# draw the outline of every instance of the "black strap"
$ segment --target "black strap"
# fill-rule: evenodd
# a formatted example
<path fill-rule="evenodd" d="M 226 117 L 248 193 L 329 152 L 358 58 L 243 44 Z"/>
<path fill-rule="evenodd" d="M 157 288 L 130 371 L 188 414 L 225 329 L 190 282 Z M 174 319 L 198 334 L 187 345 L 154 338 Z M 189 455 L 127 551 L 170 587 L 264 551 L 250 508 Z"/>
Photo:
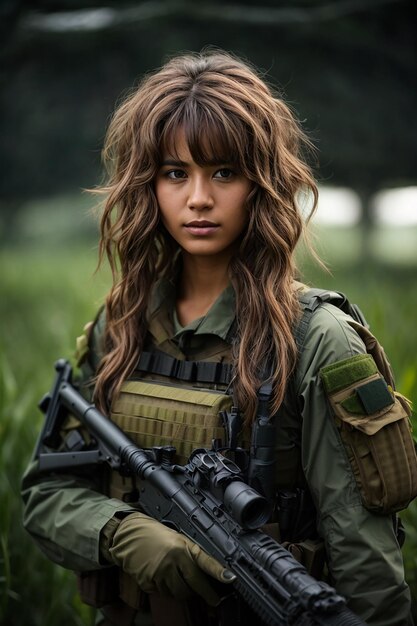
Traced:
<path fill-rule="evenodd" d="M 303 309 L 303 313 L 301 318 L 294 330 L 294 335 L 299 352 L 303 349 L 306 334 L 312 316 L 316 309 L 324 303 L 329 303 L 335 306 L 351 317 L 359 323 L 368 328 L 369 326 L 360 308 L 355 304 L 350 303 L 344 294 L 340 292 L 321 289 L 313 289 L 313 288 L 299 295 L 299 301 Z"/>
<path fill-rule="evenodd" d="M 192 382 L 220 384 L 229 385 L 233 376 L 233 368 L 231 364 L 227 363 L 203 361 L 194 361 L 180 360 L 170 356 L 162 352 L 156 350 L 151 352 L 142 352 L 136 369 L 137 371 L 160 375 L 184 381 Z"/>
<path fill-rule="evenodd" d="M 264 381 L 257 392 L 258 402 L 257 415 L 252 427 L 249 463 L 247 475 L 248 484 L 256 489 L 272 502 L 274 497 L 274 483 L 276 459 L 275 449 L 276 439 L 276 416 L 271 416 L 270 409 L 271 396 L 273 392 L 272 379 L 272 362 L 270 362 L 265 369 L 263 377 Z"/>

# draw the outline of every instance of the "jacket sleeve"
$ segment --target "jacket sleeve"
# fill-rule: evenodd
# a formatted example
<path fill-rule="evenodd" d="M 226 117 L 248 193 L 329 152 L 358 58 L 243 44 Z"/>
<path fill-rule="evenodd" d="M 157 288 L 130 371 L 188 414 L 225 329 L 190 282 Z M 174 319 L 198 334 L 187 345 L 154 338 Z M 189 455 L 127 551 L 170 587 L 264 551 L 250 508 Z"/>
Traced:
<path fill-rule="evenodd" d="M 358 488 L 321 382 L 320 370 L 327 365 L 366 352 L 364 345 L 358 335 L 349 325 L 347 316 L 331 305 L 323 305 L 312 317 L 301 356 L 296 381 L 302 416 L 302 460 L 304 472 L 318 512 L 318 529 L 325 542 L 331 581 L 341 595 L 347 598 L 349 607 L 371 626 L 404 626 L 412 624 L 410 613 L 410 593 L 404 578 L 402 554 L 395 535 L 391 516 L 374 514 L 364 508 Z"/>
<path fill-rule="evenodd" d="M 98 467 L 79 469 L 70 473 L 64 472 L 39 472 L 37 460 L 31 462 L 25 473 L 22 483 L 23 515 L 23 524 L 41 550 L 53 561 L 69 569 L 80 571 L 86 571 L 100 568 L 106 565 L 100 558 L 100 533 L 108 521 L 114 516 L 120 516 L 133 510 L 130 506 L 116 499 L 110 499 L 103 494 L 104 474 Z M 91 366 L 86 359 L 81 369 L 80 384 L 87 381 L 92 372 Z M 98 335 L 94 337 L 94 332 L 91 336 L 94 342 Z M 84 395 L 89 395 L 87 386 Z"/>
<path fill-rule="evenodd" d="M 23 525 L 38 546 L 50 560 L 66 568 L 78 571 L 86 571 L 100 568 L 109 565 L 100 559 L 100 533 L 109 520 L 115 516 L 123 516 L 124 513 L 133 511 L 132 507 L 116 499 L 109 499 L 100 492 L 100 477 L 98 472 L 92 475 L 91 470 L 83 475 L 78 472 L 73 474 L 55 473 L 47 474 L 39 472 L 36 462 L 32 462 L 27 469 L 22 481 L 22 496 L 24 504 Z"/>

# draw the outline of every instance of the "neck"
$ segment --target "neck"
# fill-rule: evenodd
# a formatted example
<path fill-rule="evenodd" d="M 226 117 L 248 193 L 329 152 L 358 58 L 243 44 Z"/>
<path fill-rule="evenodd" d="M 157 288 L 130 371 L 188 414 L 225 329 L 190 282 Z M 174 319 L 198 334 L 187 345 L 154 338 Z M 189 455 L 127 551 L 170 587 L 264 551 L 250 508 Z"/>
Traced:
<path fill-rule="evenodd" d="M 202 297 L 209 294 L 218 296 L 229 284 L 228 269 L 228 262 L 218 258 L 202 257 L 183 255 L 183 265 L 180 283 L 180 288 L 181 294 L 188 295 L 194 294 L 195 296 Z"/>
<path fill-rule="evenodd" d="M 180 278 L 178 294 L 176 303 L 177 313 L 181 323 L 186 324 L 193 320 L 206 314 L 209 309 L 229 283 L 228 270 L 228 262 L 226 263 L 217 258 L 189 256 L 185 254 L 183 256 L 183 266 Z"/>

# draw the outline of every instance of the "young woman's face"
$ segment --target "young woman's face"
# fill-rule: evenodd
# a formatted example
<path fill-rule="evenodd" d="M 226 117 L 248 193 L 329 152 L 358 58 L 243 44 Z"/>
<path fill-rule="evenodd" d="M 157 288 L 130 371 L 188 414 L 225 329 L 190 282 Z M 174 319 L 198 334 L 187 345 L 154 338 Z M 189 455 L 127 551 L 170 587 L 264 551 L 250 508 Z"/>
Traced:
<path fill-rule="evenodd" d="M 245 202 L 251 188 L 251 182 L 244 176 L 235 170 L 232 164 L 228 163 L 200 166 L 193 161 L 183 135 L 179 135 L 175 143 L 175 150 L 164 152 L 161 166 L 155 180 L 155 190 L 163 224 L 185 253 L 195 256 L 209 256 L 220 255 L 230 260 L 236 241 L 247 226 L 248 218 Z"/>

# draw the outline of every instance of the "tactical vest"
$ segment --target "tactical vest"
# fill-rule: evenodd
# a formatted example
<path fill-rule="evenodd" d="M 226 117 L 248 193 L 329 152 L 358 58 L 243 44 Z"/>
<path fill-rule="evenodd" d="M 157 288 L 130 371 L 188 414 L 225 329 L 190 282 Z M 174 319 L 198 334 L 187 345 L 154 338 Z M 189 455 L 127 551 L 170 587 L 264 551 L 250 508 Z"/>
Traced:
<path fill-rule="evenodd" d="M 180 360 L 156 350 L 151 352 L 143 352 L 131 378 L 123 384 L 120 393 L 113 403 L 111 409 L 111 418 L 139 447 L 150 448 L 157 446 L 172 446 L 177 450 L 171 462 L 178 464 L 185 464 L 195 448 L 210 448 L 214 445 L 220 447 L 226 445 L 225 438 L 228 417 L 233 413 L 233 398 L 231 393 L 232 367 L 225 359 L 221 362 Z M 135 488 L 130 481 L 113 472 L 110 488 L 110 495 L 126 501 L 130 499 L 129 493 Z M 239 446 L 249 448 L 250 434 L 247 430 L 240 433 Z"/>

